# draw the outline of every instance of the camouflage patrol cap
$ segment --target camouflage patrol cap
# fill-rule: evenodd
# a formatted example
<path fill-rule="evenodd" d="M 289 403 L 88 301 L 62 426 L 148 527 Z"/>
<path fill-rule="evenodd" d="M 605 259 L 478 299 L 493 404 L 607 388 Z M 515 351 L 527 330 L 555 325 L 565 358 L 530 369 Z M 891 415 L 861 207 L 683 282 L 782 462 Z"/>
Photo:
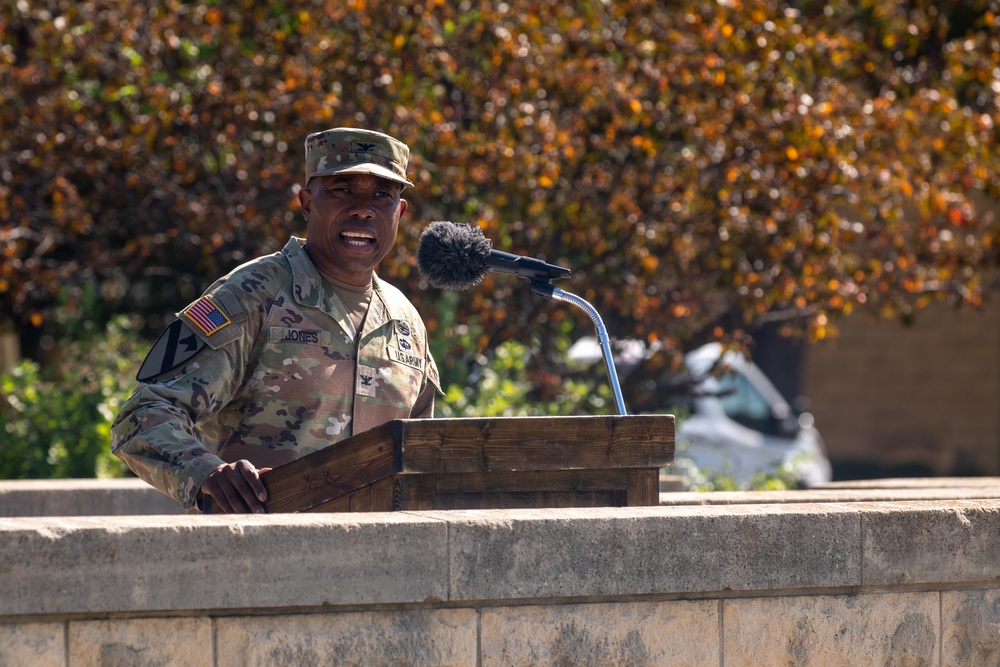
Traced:
<path fill-rule="evenodd" d="M 306 185 L 312 177 L 333 174 L 370 174 L 409 186 L 414 185 L 406 177 L 409 149 L 404 143 L 386 134 L 370 130 L 351 128 L 336 128 L 310 134 L 305 141 Z"/>

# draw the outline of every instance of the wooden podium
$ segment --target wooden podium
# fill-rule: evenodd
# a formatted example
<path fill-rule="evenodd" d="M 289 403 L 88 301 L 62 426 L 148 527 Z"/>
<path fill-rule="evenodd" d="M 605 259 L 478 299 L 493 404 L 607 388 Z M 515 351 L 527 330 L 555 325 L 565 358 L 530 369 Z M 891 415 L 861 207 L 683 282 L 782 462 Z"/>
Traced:
<path fill-rule="evenodd" d="M 670 415 L 433 419 L 392 421 L 260 475 L 270 498 L 265 504 L 268 512 L 339 512 L 409 510 L 639 506 L 658 504 L 659 469 L 674 460 L 674 417 Z M 216 511 L 209 498 L 202 510 Z"/>

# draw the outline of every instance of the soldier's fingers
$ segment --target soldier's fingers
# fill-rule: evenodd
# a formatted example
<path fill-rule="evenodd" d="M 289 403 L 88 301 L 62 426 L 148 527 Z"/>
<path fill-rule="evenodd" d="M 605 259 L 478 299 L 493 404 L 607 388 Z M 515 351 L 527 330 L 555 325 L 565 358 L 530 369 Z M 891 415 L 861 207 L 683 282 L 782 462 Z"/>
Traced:
<path fill-rule="evenodd" d="M 253 495 L 241 474 L 236 471 L 234 464 L 225 464 L 220 466 L 208 476 L 202 486 L 202 490 L 213 498 L 224 513 L 245 513 L 254 509 L 245 501 L 244 496 Z"/>
<path fill-rule="evenodd" d="M 266 499 L 267 493 L 257 476 L 257 469 L 249 461 L 241 460 L 233 464 L 232 474 L 229 476 L 236 491 L 239 495 L 239 504 L 246 506 L 247 510 L 256 514 L 264 514 L 264 507 L 261 503 L 260 496 L 263 492 Z M 230 498 L 230 503 L 234 502 Z"/>
<path fill-rule="evenodd" d="M 260 472 L 248 461 L 242 460 L 237 462 L 237 470 L 241 473 L 243 478 L 250 488 L 256 500 L 262 503 L 267 500 L 267 493 L 265 488 L 259 477 Z"/>
<path fill-rule="evenodd" d="M 221 489 L 230 508 L 230 513 L 245 513 L 255 511 L 250 500 L 252 493 L 243 478 L 241 474 L 229 467 L 221 481 Z"/>
<path fill-rule="evenodd" d="M 225 509 L 226 513 L 246 513 L 248 508 L 242 493 L 240 489 L 227 478 L 225 483 L 221 485 L 221 490 L 224 501 L 219 504 Z"/>
<path fill-rule="evenodd" d="M 222 502 L 218 497 L 218 491 L 217 486 L 215 483 L 215 477 L 218 475 L 222 465 L 206 477 L 202 483 L 200 489 L 202 494 L 211 498 L 222 512 L 229 512 L 228 508 L 222 506 Z"/>
<path fill-rule="evenodd" d="M 225 491 L 227 484 L 219 483 L 217 480 L 213 479 L 206 482 L 203 486 L 202 491 L 213 499 L 220 510 L 224 513 L 234 513 L 238 510 L 234 509 Z"/>

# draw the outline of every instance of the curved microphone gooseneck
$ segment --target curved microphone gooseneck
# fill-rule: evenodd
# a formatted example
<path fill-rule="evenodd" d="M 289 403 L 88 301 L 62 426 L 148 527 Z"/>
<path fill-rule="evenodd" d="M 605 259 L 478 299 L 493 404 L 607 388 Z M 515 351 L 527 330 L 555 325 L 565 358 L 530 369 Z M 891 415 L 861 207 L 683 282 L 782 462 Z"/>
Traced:
<path fill-rule="evenodd" d="M 533 292 L 543 297 L 559 301 L 563 301 L 577 306 L 586 312 L 593 322 L 602 351 L 609 381 L 615 400 L 619 415 L 626 417 L 627 413 L 622 392 L 613 359 L 609 336 L 601 317 L 596 309 L 588 302 L 581 297 L 558 288 L 545 280 L 533 279 L 530 284 Z"/>

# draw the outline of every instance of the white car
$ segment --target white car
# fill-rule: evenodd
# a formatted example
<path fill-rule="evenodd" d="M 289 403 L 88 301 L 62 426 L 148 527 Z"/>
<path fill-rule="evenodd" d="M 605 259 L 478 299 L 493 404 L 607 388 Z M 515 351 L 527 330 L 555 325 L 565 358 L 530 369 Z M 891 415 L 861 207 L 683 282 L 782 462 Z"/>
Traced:
<path fill-rule="evenodd" d="M 758 367 L 738 353 L 724 348 L 719 343 L 709 343 L 685 355 L 686 375 L 664 382 L 662 407 L 678 409 L 676 465 L 689 479 L 698 475 L 723 474 L 744 487 L 759 473 L 772 475 L 781 471 L 792 476 L 799 486 L 808 487 L 831 481 L 832 473 L 821 436 L 814 425 L 812 415 L 806 412 L 797 413 Z M 625 375 L 646 352 L 641 341 L 627 341 L 617 347 L 620 351 L 616 364 L 620 375 Z M 567 355 L 571 361 L 594 363 L 603 360 L 596 339 L 584 338 L 574 344 Z"/>

